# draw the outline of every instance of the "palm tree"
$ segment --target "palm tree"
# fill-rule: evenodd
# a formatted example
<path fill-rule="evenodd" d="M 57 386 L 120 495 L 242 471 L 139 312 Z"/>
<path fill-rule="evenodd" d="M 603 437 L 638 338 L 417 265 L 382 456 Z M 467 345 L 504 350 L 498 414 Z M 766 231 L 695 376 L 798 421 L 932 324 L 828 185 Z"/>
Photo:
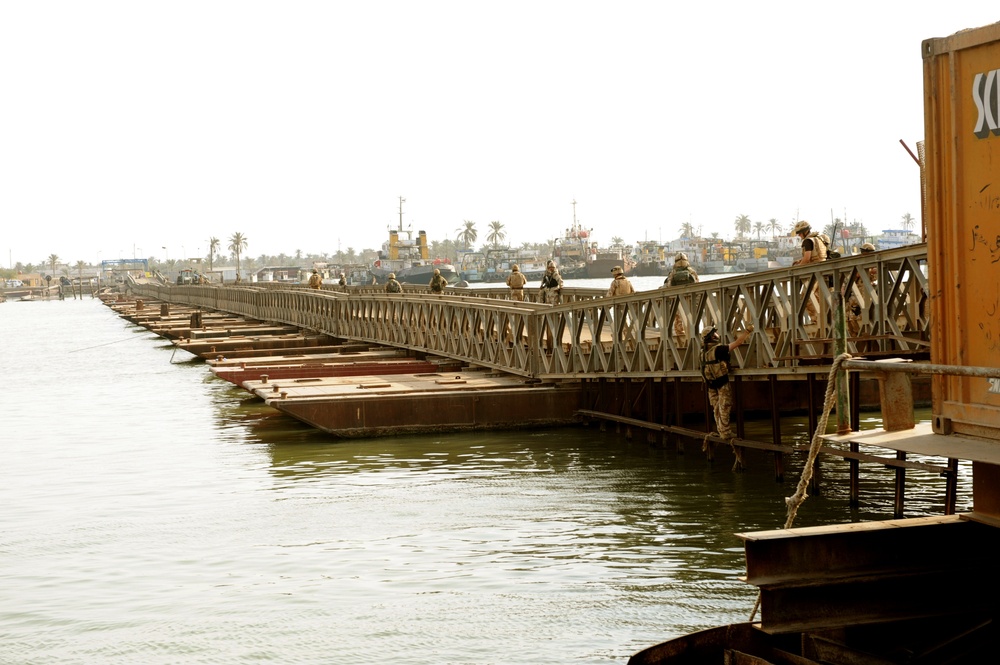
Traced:
<path fill-rule="evenodd" d="M 780 229 L 780 224 L 776 218 L 771 218 L 768 222 L 768 227 L 771 232 L 773 237 L 777 235 L 777 234 Z"/>
<path fill-rule="evenodd" d="M 752 223 L 749 217 L 745 214 L 741 214 L 736 219 L 734 225 L 738 237 L 742 238 L 747 233 L 749 233 L 752 227 Z"/>
<path fill-rule="evenodd" d="M 686 222 L 681 225 L 680 229 L 680 233 L 682 237 L 689 238 L 695 237 L 695 230 L 691 222 Z"/>
<path fill-rule="evenodd" d="M 214 254 L 217 253 L 220 246 L 220 240 L 214 236 L 209 238 L 209 270 L 212 271 L 213 267 L 213 262 Z"/>
<path fill-rule="evenodd" d="M 467 220 L 463 221 L 464 226 L 458 229 L 458 233 L 457 240 L 463 243 L 467 251 L 471 243 L 473 243 L 477 240 L 478 234 L 473 221 Z"/>
<path fill-rule="evenodd" d="M 55 254 L 50 254 L 47 260 L 50 267 L 50 274 L 54 274 L 56 265 L 59 261 L 59 257 Z"/>
<path fill-rule="evenodd" d="M 234 254 L 237 266 L 237 278 L 240 274 L 240 258 L 242 253 L 248 246 L 248 239 L 240 232 L 235 232 L 230 238 L 230 243 L 228 248 Z"/>
<path fill-rule="evenodd" d="M 506 234 L 503 230 L 503 224 L 499 221 L 490 221 L 490 232 L 487 237 L 487 241 L 495 247 L 499 247 L 499 243 L 506 238 Z"/>
<path fill-rule="evenodd" d="M 622 238 L 618 236 L 613 236 L 611 240 L 612 242 L 612 246 L 616 247 L 621 246 L 623 242 L 623 238 Z"/>
<path fill-rule="evenodd" d="M 753 223 L 753 230 L 756 232 L 758 241 L 760 240 L 760 235 L 766 228 L 763 222 L 758 221 L 758 222 Z"/>
<path fill-rule="evenodd" d="M 910 230 L 914 225 L 914 219 L 910 213 L 905 213 L 902 217 L 902 225 L 905 230 Z"/>

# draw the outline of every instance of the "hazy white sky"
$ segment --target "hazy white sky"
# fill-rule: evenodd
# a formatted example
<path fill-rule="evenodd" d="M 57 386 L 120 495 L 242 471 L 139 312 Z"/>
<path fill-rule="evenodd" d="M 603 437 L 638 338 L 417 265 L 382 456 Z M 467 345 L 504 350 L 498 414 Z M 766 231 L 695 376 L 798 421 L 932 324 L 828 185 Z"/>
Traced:
<path fill-rule="evenodd" d="M 249 239 L 248 255 L 378 248 L 397 221 L 398 196 L 406 197 L 404 222 L 438 240 L 455 237 L 464 220 L 475 221 L 483 243 L 491 220 L 502 222 L 512 245 L 555 238 L 571 224 L 573 210 L 598 241 L 675 238 L 683 222 L 730 237 L 738 214 L 763 222 L 775 218 L 790 228 L 796 217 L 826 224 L 833 215 L 877 229 L 896 228 L 905 212 L 919 219 L 919 169 L 898 142 L 903 139 L 914 151 L 923 134 L 921 41 L 1000 20 L 1000 10 L 986 1 L 710 2 L 464 1 L 78 1 L 0 1 L 0 264 L 38 262 L 53 253 L 70 262 L 123 257 L 205 255 L 211 235 L 224 242 L 237 230 Z"/>

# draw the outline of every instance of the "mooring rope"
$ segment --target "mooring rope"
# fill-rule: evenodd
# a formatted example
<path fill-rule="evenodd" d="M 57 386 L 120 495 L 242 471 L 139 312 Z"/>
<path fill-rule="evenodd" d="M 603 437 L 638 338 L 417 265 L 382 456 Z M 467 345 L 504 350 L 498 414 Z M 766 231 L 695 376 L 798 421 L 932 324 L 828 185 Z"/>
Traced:
<path fill-rule="evenodd" d="M 137 336 L 133 336 L 128 338 L 124 338 L 110 342 L 100 344 L 88 347 L 83 348 L 73 349 L 66 353 L 73 353 L 81 351 L 85 351 L 101 347 L 135 339 L 142 339 L 142 337 Z"/>
<path fill-rule="evenodd" d="M 826 390 L 823 411 L 812 438 L 810 447 L 806 462 L 798 483 L 796 491 L 792 496 L 784 498 L 787 506 L 787 516 L 783 529 L 790 529 L 800 507 L 808 497 L 807 489 L 812 479 L 815 468 L 815 462 L 822 446 L 822 437 L 826 432 L 829 415 L 836 401 L 836 377 L 843 362 L 852 358 L 851 354 L 843 353 L 835 358 L 828 376 L 828 384 Z M 761 593 L 759 592 L 749 620 L 754 620 L 761 603 Z"/>

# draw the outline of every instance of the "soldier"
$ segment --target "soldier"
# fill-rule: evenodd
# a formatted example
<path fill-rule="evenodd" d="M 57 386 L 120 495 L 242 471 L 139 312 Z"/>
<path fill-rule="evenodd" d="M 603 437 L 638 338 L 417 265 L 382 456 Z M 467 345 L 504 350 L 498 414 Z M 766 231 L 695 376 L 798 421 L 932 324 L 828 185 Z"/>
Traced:
<path fill-rule="evenodd" d="M 519 266 L 515 264 L 511 266 L 511 271 L 506 281 L 506 283 L 510 290 L 509 299 L 516 301 L 524 301 L 524 293 L 523 288 L 527 281 L 526 277 L 519 270 Z"/>
<path fill-rule="evenodd" d="M 697 273 L 690 265 L 687 255 L 683 252 L 676 252 L 674 265 L 664 282 L 664 287 L 680 286 L 687 284 L 699 282 L 699 277 Z M 679 312 L 674 319 L 674 336 L 680 339 L 684 337 L 685 333 L 685 327 Z M 690 307 L 690 299 L 688 299 L 688 304 Z"/>
<path fill-rule="evenodd" d="M 441 274 L 440 269 L 434 268 L 433 275 L 429 285 L 431 292 L 436 295 L 442 295 L 445 287 L 447 286 L 447 280 Z"/>
<path fill-rule="evenodd" d="M 346 278 L 345 273 L 341 272 L 339 278 L 338 285 L 342 291 L 347 292 L 347 282 Z"/>
<path fill-rule="evenodd" d="M 735 436 L 730 427 L 730 414 L 732 406 L 732 394 L 729 382 L 729 364 L 732 351 L 743 343 L 754 329 L 751 324 L 731 343 L 722 345 L 717 329 L 712 326 L 704 336 L 704 350 L 701 357 L 702 367 L 702 374 L 707 386 L 710 403 L 713 409 L 718 436 L 732 440 Z"/>
<path fill-rule="evenodd" d="M 388 280 L 385 286 L 385 293 L 402 293 L 402 287 L 396 279 L 395 273 L 390 273 L 388 276 Z"/>
<path fill-rule="evenodd" d="M 613 278 L 612 282 L 605 297 L 610 297 L 633 294 L 635 291 L 629 280 L 625 276 L 623 270 L 620 266 L 614 266 L 611 271 Z"/>
<path fill-rule="evenodd" d="M 802 239 L 802 257 L 794 262 L 793 265 L 802 265 L 824 261 L 827 257 L 827 249 L 825 243 L 819 238 L 817 233 L 812 233 L 810 224 L 806 221 L 799 221 L 794 227 L 793 232 Z M 810 323 L 819 323 L 819 318 L 816 299 L 818 288 L 818 283 L 814 283 L 811 289 L 806 282 L 801 293 L 801 297 L 805 302 L 805 309 L 811 320 Z"/>
<path fill-rule="evenodd" d="M 563 285 L 563 281 L 553 261 L 548 261 L 546 271 L 541 280 L 540 295 L 541 302 L 555 305 L 560 303 L 561 296 L 561 292 Z"/>
<path fill-rule="evenodd" d="M 322 278 L 319 274 L 317 269 L 313 269 L 312 274 L 308 281 L 308 286 L 313 289 L 320 289 L 322 284 Z"/>

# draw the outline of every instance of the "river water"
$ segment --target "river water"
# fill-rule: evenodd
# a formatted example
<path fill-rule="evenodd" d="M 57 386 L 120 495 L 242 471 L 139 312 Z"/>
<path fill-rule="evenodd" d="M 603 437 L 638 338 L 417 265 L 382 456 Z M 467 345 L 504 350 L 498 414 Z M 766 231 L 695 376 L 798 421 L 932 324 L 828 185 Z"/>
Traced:
<path fill-rule="evenodd" d="M 779 528 L 784 522 L 784 497 L 793 493 L 803 458 L 788 458 L 785 484 L 775 482 L 769 457 L 749 451 L 747 472 L 734 473 L 726 450 L 710 464 L 692 442 L 684 455 L 592 427 L 339 441 L 284 417 L 210 374 L 208 367 L 89 299 L 0 304 L 0 360 L 6 385 L 0 442 L 0 662 L 5 663 L 477 663 L 623 663 L 631 653 L 681 633 L 748 618 L 757 591 L 736 579 L 744 570 L 743 548 L 735 532 Z M 823 460 L 824 492 L 801 507 L 795 526 L 891 518 L 892 473 L 877 465 L 864 465 L 861 508 L 847 506 L 846 463 Z M 935 475 L 907 472 L 907 516 L 942 513 L 944 485 Z M 964 466 L 958 508 L 967 509 L 972 490 Z M 802 422 L 788 420 L 788 438 L 808 438 Z M 757 437 L 768 438 L 769 424 L 763 423 Z"/>

